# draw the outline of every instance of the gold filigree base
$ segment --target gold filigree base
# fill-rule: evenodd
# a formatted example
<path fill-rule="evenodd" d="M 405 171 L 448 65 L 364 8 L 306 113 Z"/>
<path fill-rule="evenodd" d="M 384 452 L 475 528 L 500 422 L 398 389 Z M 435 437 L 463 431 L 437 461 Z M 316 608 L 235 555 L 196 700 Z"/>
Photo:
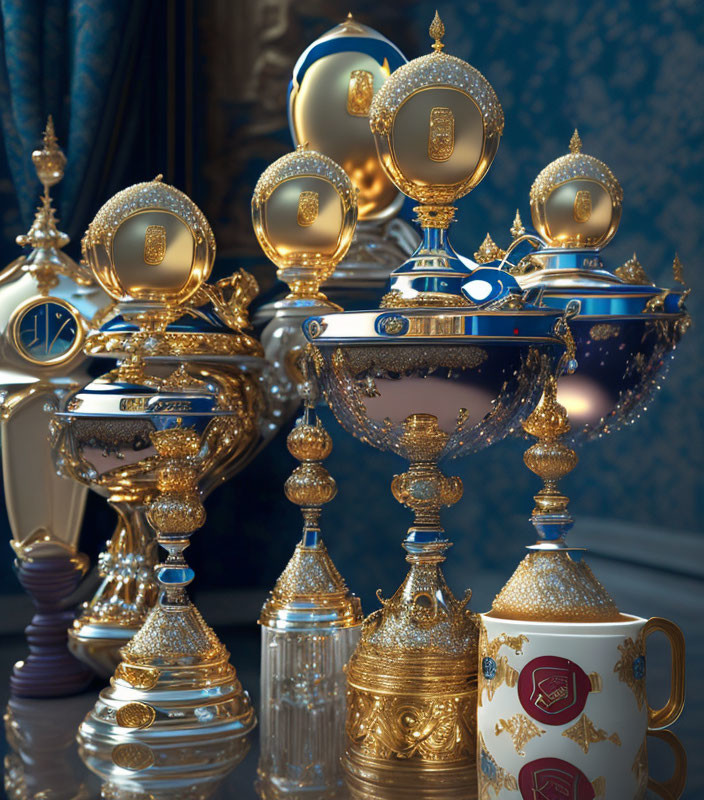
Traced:
<path fill-rule="evenodd" d="M 243 689 L 229 660 L 229 653 L 192 604 L 188 603 L 180 607 L 155 607 L 140 630 L 122 651 L 122 660 L 106 689 L 102 691 L 96 705 L 83 722 L 79 732 L 83 740 L 103 745 L 128 741 L 152 744 L 246 734 L 256 725 L 256 718 L 247 693 Z"/>
<path fill-rule="evenodd" d="M 383 607 L 365 619 L 361 640 L 348 666 L 347 766 L 357 771 L 384 769 L 391 765 L 446 775 L 450 781 L 474 767 L 476 746 L 477 664 L 478 629 L 475 617 L 466 607 L 470 593 L 462 600 L 456 599 L 445 582 L 440 566 L 450 542 L 438 541 L 421 545 L 405 544 L 411 567 L 404 582 L 391 600 L 382 600 Z"/>

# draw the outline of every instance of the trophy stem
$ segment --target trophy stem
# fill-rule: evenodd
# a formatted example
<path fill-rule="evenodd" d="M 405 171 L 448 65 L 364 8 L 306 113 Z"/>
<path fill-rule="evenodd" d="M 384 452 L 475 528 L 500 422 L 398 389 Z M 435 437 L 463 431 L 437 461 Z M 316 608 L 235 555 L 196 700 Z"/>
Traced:
<path fill-rule="evenodd" d="M 108 502 L 118 515 L 116 528 L 105 550 L 98 556 L 103 581 L 69 632 L 69 648 L 74 655 L 103 677 L 109 677 L 120 662 L 120 650 L 141 627 L 156 600 L 157 586 L 154 577 L 154 567 L 156 559 L 156 547 L 154 535 L 146 519 L 146 509 L 131 502 L 112 499 Z"/>
<path fill-rule="evenodd" d="M 401 444 L 410 463 L 409 469 L 392 480 L 391 489 L 396 500 L 414 512 L 415 519 L 408 531 L 404 546 L 415 543 L 446 541 L 446 535 L 440 517 L 441 507 L 453 505 L 461 499 L 463 490 L 461 478 L 444 476 L 437 464 L 449 436 L 439 428 L 437 417 L 429 414 L 412 414 L 404 422 L 404 432 L 401 438 Z"/>
<path fill-rule="evenodd" d="M 557 402 L 557 379 L 553 376 L 548 376 L 541 400 L 523 425 L 525 432 L 539 439 L 524 453 L 524 462 L 529 469 L 544 480 L 544 486 L 534 498 L 535 502 L 531 520 L 538 534 L 538 542 L 527 549 L 536 550 L 576 550 L 581 548 L 570 548 L 564 538 L 575 523 L 568 509 L 569 499 L 558 490 L 557 482 L 576 467 L 578 459 L 575 451 L 560 440 L 571 429 L 566 409 Z"/>
<path fill-rule="evenodd" d="M 26 659 L 15 664 L 10 680 L 12 694 L 16 696 L 41 698 L 48 697 L 59 697 L 77 693 L 86 688 L 92 680 L 93 673 L 70 654 L 67 647 L 67 631 L 76 616 L 72 608 L 62 608 L 61 603 L 75 591 L 87 568 L 88 561 L 85 556 L 78 554 L 39 559 L 17 559 L 17 572 L 21 585 L 31 597 L 37 610 L 30 624 L 25 631 L 30 653 Z"/>
<path fill-rule="evenodd" d="M 329 791 L 343 780 L 339 764 L 345 746 L 344 723 L 346 709 L 344 669 L 359 639 L 362 617 L 360 600 L 350 593 L 323 544 L 319 525 L 321 506 L 335 498 L 336 483 L 321 463 L 331 453 L 332 441 L 307 401 L 303 415 L 287 438 L 288 449 L 301 463 L 286 481 L 285 490 L 288 499 L 302 508 L 303 536 L 264 606 L 259 620 L 262 632 L 261 685 L 262 696 L 260 786 L 262 797 L 279 796 L 279 792 Z"/>
<path fill-rule="evenodd" d="M 176 741 L 180 737 L 224 735 L 245 735 L 255 726 L 256 720 L 248 695 L 243 690 L 225 647 L 191 602 L 185 589 L 195 577 L 183 554 L 192 533 L 204 524 L 205 514 L 198 490 L 200 436 L 194 428 L 177 427 L 151 432 L 152 442 L 161 460 L 157 480 L 159 494 L 150 505 L 147 517 L 157 534 L 157 540 L 169 555 L 155 570 L 161 591 L 157 605 L 152 609 L 141 629 L 122 650 L 122 659 L 107 689 L 103 690 L 95 707 L 81 726 L 80 735 L 84 743 L 106 742 L 118 735 L 148 741 Z"/>
<path fill-rule="evenodd" d="M 542 398 L 523 426 L 526 432 L 539 440 L 524 453 L 524 462 L 529 469 L 543 479 L 544 485 L 536 496 L 531 521 L 538 534 L 538 541 L 527 548 L 529 552 L 492 603 L 491 615 L 499 618 L 559 622 L 611 622 L 620 618 L 617 606 L 580 554 L 585 549 L 568 545 L 565 538 L 575 522 L 568 510 L 569 499 L 558 490 L 557 481 L 574 469 L 577 463 L 577 454 L 560 439 L 571 430 L 567 410 L 557 402 L 557 379 L 551 375 L 546 382 Z M 480 694 L 485 681 L 492 679 L 485 674 L 480 680 Z M 578 557 L 571 557 L 576 550 Z"/>

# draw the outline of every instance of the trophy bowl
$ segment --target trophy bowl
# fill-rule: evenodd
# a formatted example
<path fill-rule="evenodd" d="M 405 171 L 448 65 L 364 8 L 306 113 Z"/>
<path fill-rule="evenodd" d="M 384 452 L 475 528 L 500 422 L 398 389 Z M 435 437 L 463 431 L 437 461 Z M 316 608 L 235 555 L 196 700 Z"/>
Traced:
<path fill-rule="evenodd" d="M 351 312 L 310 318 L 303 327 L 313 346 L 314 365 L 329 404 L 340 424 L 351 434 L 375 447 L 408 456 L 404 439 L 405 421 L 410 415 L 422 413 L 434 416 L 447 438 L 438 456 L 455 458 L 482 449 L 517 429 L 539 399 L 548 365 L 565 347 L 555 330 L 563 312 L 538 308 L 518 313 L 474 310 L 467 308 L 428 309 L 420 307 L 390 311 Z"/>

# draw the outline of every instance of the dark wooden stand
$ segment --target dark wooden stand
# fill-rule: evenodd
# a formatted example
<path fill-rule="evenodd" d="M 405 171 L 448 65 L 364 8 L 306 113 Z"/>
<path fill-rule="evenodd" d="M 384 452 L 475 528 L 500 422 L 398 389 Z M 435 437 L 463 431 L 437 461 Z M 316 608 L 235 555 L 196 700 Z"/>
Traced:
<path fill-rule="evenodd" d="M 30 624 L 25 630 L 30 652 L 26 659 L 15 664 L 10 680 L 12 694 L 16 696 L 42 698 L 66 696 L 80 692 L 88 686 L 93 678 L 93 674 L 87 667 L 72 656 L 67 647 L 68 638 L 67 633 L 75 618 L 75 609 L 63 609 L 62 604 L 76 589 L 86 569 L 79 558 L 67 556 L 17 562 L 17 572 L 20 583 L 33 600 L 36 612 Z"/>

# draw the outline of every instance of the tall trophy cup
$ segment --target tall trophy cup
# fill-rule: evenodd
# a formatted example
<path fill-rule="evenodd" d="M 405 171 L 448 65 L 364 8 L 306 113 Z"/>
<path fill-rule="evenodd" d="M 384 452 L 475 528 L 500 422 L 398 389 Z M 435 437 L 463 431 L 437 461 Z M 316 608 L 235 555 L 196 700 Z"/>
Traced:
<path fill-rule="evenodd" d="M 144 742 L 247 732 L 255 723 L 254 714 L 222 644 L 189 600 L 185 589 L 195 576 L 182 555 L 192 534 L 206 519 L 200 497 L 253 454 L 261 443 L 265 400 L 259 375 L 265 367 L 260 346 L 243 331 L 246 321 L 241 296 L 251 299 L 253 284 L 246 275 L 233 276 L 226 286 L 207 286 L 215 254 L 215 238 L 202 212 L 184 194 L 157 179 L 121 191 L 99 211 L 84 237 L 85 255 L 94 272 L 119 303 L 123 325 L 98 331 L 88 347 L 118 358 L 118 367 L 71 395 L 55 418 L 53 434 L 66 470 L 112 497 L 119 496 L 149 509 L 146 515 L 168 557 L 155 568 L 161 596 L 138 632 L 121 651 L 122 661 L 80 730 L 86 746 L 137 740 Z M 207 315 L 201 326 L 208 330 L 181 329 L 179 320 L 197 314 L 209 297 L 225 314 L 219 321 Z"/>
<path fill-rule="evenodd" d="M 415 249 L 418 239 L 412 228 L 397 216 L 403 203 L 403 197 L 389 179 L 379 161 L 369 125 L 369 112 L 374 97 L 388 76 L 407 62 L 398 48 L 378 32 L 358 22 L 350 16 L 315 41 L 301 54 L 295 66 L 289 89 L 289 120 L 294 144 L 304 143 L 331 158 L 343 168 L 358 190 L 359 221 L 350 249 L 325 282 L 333 300 L 346 304 L 376 302 L 386 283 L 391 270 Z"/>
<path fill-rule="evenodd" d="M 47 432 L 47 419 L 44 406 L 87 380 L 87 359 L 82 348 L 88 329 L 99 322 L 110 302 L 90 273 L 62 252 L 70 238 L 59 230 L 49 191 L 63 177 L 66 160 L 57 143 L 52 121 L 49 117 L 42 147 L 31 154 L 44 191 L 30 231 L 16 240 L 32 252 L 13 261 L 0 276 L 0 336 L 1 346 L 0 387 L 4 396 L 0 425 L 4 490 L 19 581 L 38 609 L 26 632 L 30 650 L 29 657 L 15 665 L 10 685 L 14 695 L 37 697 L 61 696 L 82 690 L 92 678 L 91 672 L 68 653 L 66 633 L 74 618 L 74 609 L 64 605 L 86 572 L 88 561 L 77 549 L 85 502 L 85 488 L 55 475 Z"/>
<path fill-rule="evenodd" d="M 86 339 L 86 351 L 95 356 L 121 359 L 124 371 L 138 350 L 149 362 L 171 363 L 175 369 L 185 359 L 194 364 L 210 360 L 237 359 L 243 363 L 251 356 L 259 363 L 260 346 L 243 331 L 247 325 L 247 307 L 257 291 L 254 279 L 243 271 L 212 285 L 202 284 L 184 300 L 173 300 L 186 295 L 172 290 L 168 309 L 160 311 L 159 325 L 134 308 L 146 300 L 152 302 L 161 285 L 146 287 L 139 284 L 137 274 L 121 276 L 119 284 L 111 272 L 100 263 L 96 269 L 97 279 L 118 302 L 114 317 Z M 122 520 L 99 561 L 103 580 L 95 595 L 87 604 L 69 634 L 71 651 L 103 676 L 110 677 L 120 660 L 120 650 L 141 627 L 156 600 L 158 592 L 154 571 L 157 549 L 153 530 L 146 516 L 154 487 L 138 480 L 128 486 L 122 481 L 115 481 L 113 473 L 98 477 L 86 472 L 60 449 L 69 441 L 63 438 L 56 454 L 56 463 L 60 470 L 85 483 L 105 497 Z M 243 467 L 278 428 L 273 402 L 260 412 L 260 435 L 235 458 L 226 459 L 221 469 L 212 469 L 198 481 L 201 500 L 216 486 Z M 160 257 L 161 240 L 154 239 L 142 255 L 147 269 L 167 263 L 167 259 L 153 265 Z"/>
<path fill-rule="evenodd" d="M 570 324 L 575 338 L 579 368 L 574 374 L 559 377 L 558 400 L 567 409 L 572 426 L 571 441 L 593 439 L 636 420 L 661 380 L 663 369 L 691 321 L 683 304 L 689 292 L 685 287 L 681 264 L 677 257 L 673 266 L 674 278 L 682 286 L 675 290 L 655 287 L 635 256 L 619 268 L 609 269 L 601 253 L 616 234 L 622 211 L 623 190 L 607 164 L 582 152 L 582 142 L 576 130 L 570 142 L 570 152 L 545 167 L 538 175 L 530 191 L 532 221 L 537 234 L 526 233 L 519 224 L 513 228 L 514 239 L 505 251 L 485 252 L 486 259 L 513 273 L 522 288 L 540 291 L 544 305 L 563 309 L 571 302 L 578 301 L 580 307 Z"/>
<path fill-rule="evenodd" d="M 287 438 L 290 453 L 301 462 L 285 484 L 286 497 L 303 508 L 303 537 L 266 602 L 259 620 L 262 632 L 260 793 L 265 797 L 289 793 L 322 791 L 341 782 L 339 760 L 344 748 L 345 680 L 343 669 L 358 642 L 362 618 L 360 601 L 350 593 L 322 542 L 319 524 L 321 506 L 334 498 L 337 486 L 321 462 L 331 453 L 332 441 L 314 413 L 315 392 L 302 351 L 306 341 L 300 325 L 307 316 L 341 310 L 322 294 L 319 287 L 347 252 L 354 232 L 357 213 L 357 193 L 345 171 L 327 157 L 299 145 L 296 151 L 276 161 L 261 175 L 252 200 L 253 223 L 258 240 L 292 290 L 262 334 L 262 342 L 275 367 L 285 366 L 292 406 L 304 399 L 306 411 Z"/>
<path fill-rule="evenodd" d="M 440 567 L 450 543 L 440 521 L 440 509 L 460 501 L 462 481 L 443 475 L 437 464 L 442 457 L 458 457 L 485 447 L 516 429 L 539 400 L 544 380 L 571 341 L 563 312 L 535 306 L 510 275 L 494 268 L 474 268 L 456 256 L 445 235 L 456 211 L 451 203 L 471 190 L 487 172 L 497 148 L 503 125 L 502 109 L 488 81 L 468 63 L 442 53 L 444 28 L 437 15 L 430 29 L 434 52 L 396 70 L 376 95 L 369 115 L 383 166 L 394 183 L 421 204 L 416 209 L 424 240 L 415 253 L 392 273 L 389 288 L 378 310 L 320 315 L 307 320 L 303 328 L 311 344 L 310 356 L 328 402 L 342 426 L 363 441 L 407 458 L 411 467 L 392 481 L 393 496 L 416 515 L 403 544 L 411 568 L 399 590 L 365 621 L 360 642 L 348 667 L 347 771 L 359 780 L 413 787 L 437 782 L 469 788 L 474 779 L 476 691 L 477 625 L 467 606 L 469 594 L 459 601 L 446 584 Z"/>

